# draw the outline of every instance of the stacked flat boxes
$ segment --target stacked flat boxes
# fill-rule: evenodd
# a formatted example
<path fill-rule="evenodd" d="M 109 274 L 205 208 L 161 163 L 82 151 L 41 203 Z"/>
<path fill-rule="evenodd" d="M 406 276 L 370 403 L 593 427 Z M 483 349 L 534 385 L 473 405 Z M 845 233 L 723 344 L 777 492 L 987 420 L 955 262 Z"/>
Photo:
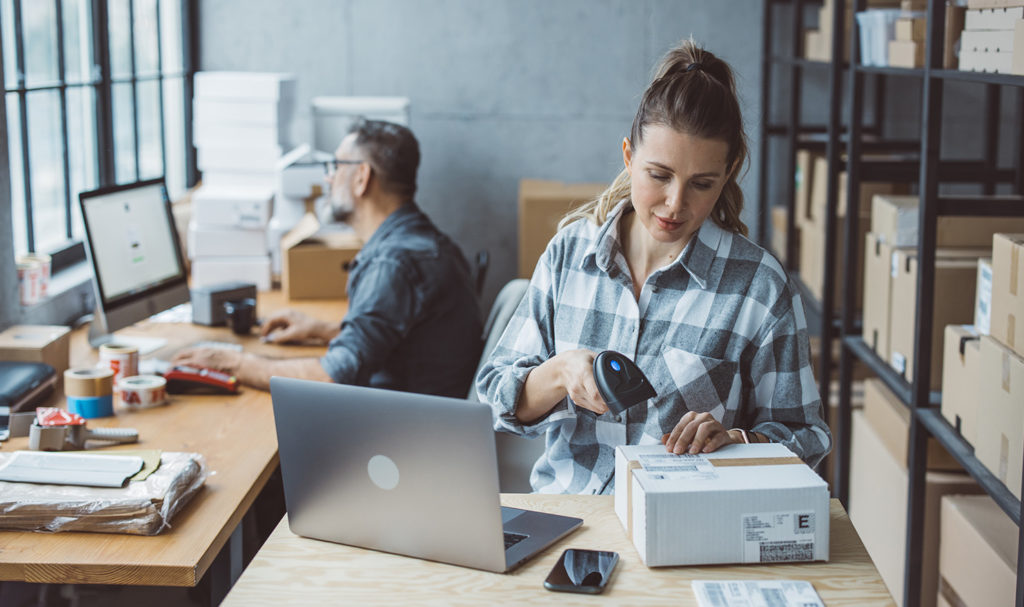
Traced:
<path fill-rule="evenodd" d="M 192 196 L 192 215 L 188 231 L 188 252 L 192 267 L 192 287 L 198 287 L 229 281 L 252 282 L 262 291 L 271 288 L 271 270 L 266 227 L 271 216 L 276 182 L 276 164 L 287 148 L 295 102 L 295 79 L 288 74 L 235 72 L 198 72 L 195 77 L 193 136 L 203 183 Z"/>
<path fill-rule="evenodd" d="M 1024 9 L 1024 0 L 970 0 L 961 37 L 960 70 L 1011 74 L 1024 74 Z"/>

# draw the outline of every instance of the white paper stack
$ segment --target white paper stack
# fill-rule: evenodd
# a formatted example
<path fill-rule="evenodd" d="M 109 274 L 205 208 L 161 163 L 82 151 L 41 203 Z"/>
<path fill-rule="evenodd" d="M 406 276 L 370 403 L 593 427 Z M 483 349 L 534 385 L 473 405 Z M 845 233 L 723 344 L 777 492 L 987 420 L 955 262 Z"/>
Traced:
<path fill-rule="evenodd" d="M 261 291 L 272 287 L 267 241 L 267 224 L 272 214 L 276 179 L 276 165 L 290 144 L 289 135 L 295 104 L 295 78 L 289 74 L 241 72 L 200 72 L 195 75 L 193 137 L 197 151 L 198 167 L 202 172 L 202 186 L 193 195 L 193 210 L 188 232 L 188 253 L 192 263 L 192 283 L 193 287 L 238 280 L 255 283 Z"/>

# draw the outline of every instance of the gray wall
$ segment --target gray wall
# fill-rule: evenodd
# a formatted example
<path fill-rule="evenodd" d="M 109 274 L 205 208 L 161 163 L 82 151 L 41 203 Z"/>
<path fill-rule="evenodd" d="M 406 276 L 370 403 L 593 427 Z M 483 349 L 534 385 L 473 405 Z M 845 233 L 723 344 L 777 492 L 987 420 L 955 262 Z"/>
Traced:
<path fill-rule="evenodd" d="M 659 57 L 677 41 L 690 36 L 734 65 L 749 136 L 757 133 L 760 110 L 761 3 L 748 0 L 562 0 L 450 0 L 423 2 L 411 0 L 217 0 L 200 3 L 200 69 L 210 70 L 275 71 L 294 73 L 298 81 L 298 108 L 293 133 L 296 143 L 310 140 L 309 99 L 317 95 L 404 95 L 412 99 L 411 124 L 423 147 L 419 202 L 436 223 L 459 243 L 468 257 L 480 248 L 490 249 L 492 259 L 485 296 L 486 303 L 516 271 L 518 182 L 522 177 L 570 181 L 610 181 L 621 168 L 621 139 L 627 134 L 640 96 Z M 754 195 L 758 178 L 756 156 L 743 182 L 748 198 L 746 221 L 755 229 Z"/>
<path fill-rule="evenodd" d="M 12 218 L 9 171 L 6 120 L 0 120 L 0 192 L 0 328 L 4 328 L 17 322 L 20 311 L 18 284 L 14 255 L 13 233 L 11 224 Z M 6 116 L 5 95 L 0 95 L 0 116 Z M 3 82 L 3 68 L 0 64 L 0 82 Z"/>

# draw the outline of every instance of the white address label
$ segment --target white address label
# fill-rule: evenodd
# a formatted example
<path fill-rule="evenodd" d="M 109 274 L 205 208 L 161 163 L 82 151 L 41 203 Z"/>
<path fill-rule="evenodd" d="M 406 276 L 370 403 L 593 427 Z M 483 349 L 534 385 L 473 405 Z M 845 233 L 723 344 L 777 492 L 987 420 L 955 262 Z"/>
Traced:
<path fill-rule="evenodd" d="M 700 607 L 825 607 L 811 583 L 804 581 L 779 580 L 763 581 L 716 581 L 694 580 L 691 585 Z"/>
<path fill-rule="evenodd" d="M 814 560 L 814 553 L 816 522 L 814 511 L 759 513 L 742 515 L 741 530 L 743 534 L 744 562 L 753 563 L 764 563 Z"/>
<path fill-rule="evenodd" d="M 718 478 L 713 465 L 705 455 L 678 455 L 666 453 L 662 454 L 642 454 L 638 457 L 643 470 L 647 472 L 651 478 L 658 480 L 684 480 L 701 479 L 710 480 Z"/>

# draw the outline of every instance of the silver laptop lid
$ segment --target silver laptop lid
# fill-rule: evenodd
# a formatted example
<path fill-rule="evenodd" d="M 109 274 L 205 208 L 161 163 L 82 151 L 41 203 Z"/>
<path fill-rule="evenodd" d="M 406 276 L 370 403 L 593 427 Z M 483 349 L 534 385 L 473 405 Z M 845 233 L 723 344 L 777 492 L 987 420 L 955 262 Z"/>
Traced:
<path fill-rule="evenodd" d="M 506 570 L 496 454 L 489 406 L 449 398 L 276 377 L 270 381 L 285 496 L 291 530 L 298 535 L 481 569 L 500 572 Z"/>

